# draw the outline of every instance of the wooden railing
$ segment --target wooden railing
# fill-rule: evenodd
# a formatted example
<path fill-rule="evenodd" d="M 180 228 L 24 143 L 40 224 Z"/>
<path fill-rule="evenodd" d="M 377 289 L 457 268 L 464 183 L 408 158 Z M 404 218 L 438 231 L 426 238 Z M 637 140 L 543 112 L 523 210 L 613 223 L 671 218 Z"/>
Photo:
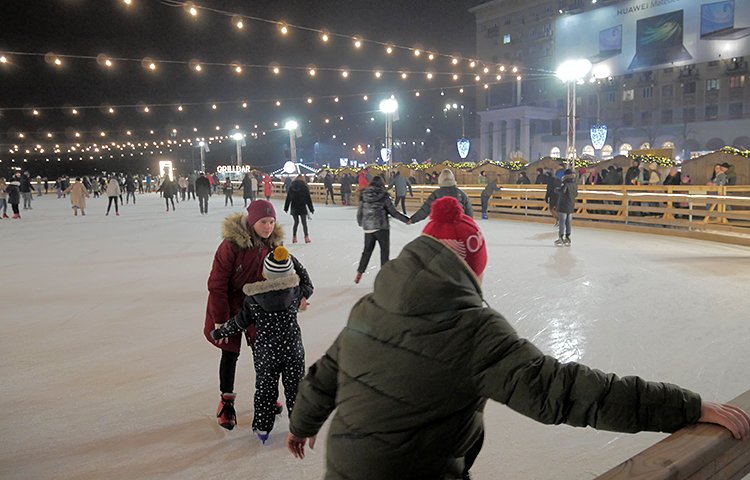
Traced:
<path fill-rule="evenodd" d="M 622 463 L 609 471 L 599 476 L 594 480 L 739 480 L 750 473 L 750 440 L 741 441 L 733 439 L 729 431 L 719 426 L 707 424 L 698 424 L 684 428 Z M 729 402 L 750 413 L 750 390 Z"/>
<path fill-rule="evenodd" d="M 750 186 L 627 186 L 579 185 L 573 224 L 706 239 L 750 246 Z M 533 221 L 554 222 L 544 201 L 546 188 L 541 185 L 514 185 L 500 185 L 501 190 L 493 195 L 489 203 L 489 215 L 493 217 Z M 434 185 L 416 185 L 412 187 L 414 197 L 407 197 L 407 203 L 412 211 L 420 205 L 438 187 Z M 459 187 L 471 198 L 477 217 L 481 208 L 481 193 L 484 187 L 480 185 L 463 185 Z M 312 182 L 309 186 L 314 203 L 322 203 L 326 195 L 323 184 Z M 274 197 L 284 198 L 282 184 L 277 182 L 274 186 Z M 352 189 L 352 205 L 358 203 L 358 190 L 355 184 Z M 339 185 L 335 183 L 336 201 L 340 200 Z"/>

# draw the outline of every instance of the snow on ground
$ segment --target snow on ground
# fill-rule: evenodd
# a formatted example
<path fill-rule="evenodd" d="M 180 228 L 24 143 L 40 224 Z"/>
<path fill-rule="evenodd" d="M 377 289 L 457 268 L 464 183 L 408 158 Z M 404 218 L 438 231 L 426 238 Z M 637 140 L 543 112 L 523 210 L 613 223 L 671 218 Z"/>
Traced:
<path fill-rule="evenodd" d="M 3 334 L 0 338 L 0 439 L 0 476 L 4 479 L 132 479 L 136 478 L 319 479 L 323 473 L 325 440 L 303 461 L 294 460 L 283 447 L 289 421 L 281 417 L 266 447 L 257 442 L 250 428 L 254 376 L 249 349 L 242 350 L 237 379 L 239 426 L 229 433 L 216 425 L 219 351 L 202 337 L 207 280 L 224 215 L 241 208 L 241 200 L 225 209 L 222 197 L 212 196 L 209 216 L 201 216 L 195 201 L 177 204 L 177 211 L 167 213 L 156 193 L 138 196 L 138 204 L 122 207 L 120 216 L 104 216 L 107 199 L 90 199 L 87 217 L 73 217 L 68 200 L 48 196 L 34 201 L 34 210 L 22 212 L 23 220 L 0 220 Z M 556 234 L 550 224 L 492 220 L 480 222 L 488 242 L 490 262 L 483 282 L 486 300 L 541 349 L 564 360 L 576 360 L 604 370 L 672 382 L 698 391 L 710 400 L 728 400 L 750 388 L 750 336 L 748 332 L 750 249 L 687 239 L 576 227 L 570 249 L 551 246 Z M 476 479 L 590 479 L 662 438 L 661 434 L 628 435 L 538 424 L 492 402 L 486 409 L 487 440 L 474 470 Z M 361 285 L 352 283 L 364 239 L 352 207 L 319 205 L 310 225 L 313 244 L 287 244 L 308 269 L 316 288 L 309 311 L 300 316 L 309 365 L 326 350 L 344 324 L 352 304 L 371 289 L 378 266 L 377 249 Z M 392 257 L 422 230 L 424 223 L 414 226 L 392 223 Z M 280 220 L 289 235 L 291 220 L 275 201 Z"/>

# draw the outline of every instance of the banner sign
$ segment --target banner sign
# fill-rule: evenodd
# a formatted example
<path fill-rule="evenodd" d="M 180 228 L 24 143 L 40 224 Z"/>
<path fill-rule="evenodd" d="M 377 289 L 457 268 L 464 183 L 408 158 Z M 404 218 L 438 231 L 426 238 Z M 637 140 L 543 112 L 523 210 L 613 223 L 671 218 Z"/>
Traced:
<path fill-rule="evenodd" d="M 750 0 L 629 0 L 579 14 L 563 15 L 556 22 L 556 64 L 575 58 L 587 58 L 595 65 L 605 65 L 614 76 L 640 71 L 707 62 L 750 54 Z"/>
<path fill-rule="evenodd" d="M 216 168 L 217 173 L 247 173 L 252 171 L 252 168 L 248 165 L 236 166 L 238 165 L 221 165 Z"/>

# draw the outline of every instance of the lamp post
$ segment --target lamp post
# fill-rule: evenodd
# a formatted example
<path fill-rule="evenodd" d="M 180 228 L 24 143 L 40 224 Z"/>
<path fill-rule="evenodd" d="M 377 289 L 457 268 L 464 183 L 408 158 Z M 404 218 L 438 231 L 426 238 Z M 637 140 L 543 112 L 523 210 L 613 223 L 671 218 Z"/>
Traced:
<path fill-rule="evenodd" d="M 204 141 L 199 141 L 198 146 L 200 150 L 200 169 L 201 173 L 206 171 L 205 166 L 205 153 L 210 151 L 208 144 Z"/>
<path fill-rule="evenodd" d="M 290 147 L 290 160 L 294 163 L 297 168 L 299 174 L 299 169 L 297 163 L 296 138 L 301 136 L 298 123 L 294 120 L 288 120 L 285 124 L 285 129 L 289 131 Z"/>
<path fill-rule="evenodd" d="M 390 98 L 381 101 L 379 105 L 379 110 L 385 114 L 385 147 L 388 156 L 387 161 L 389 169 L 391 169 L 393 156 L 393 142 L 392 125 L 393 121 L 398 120 L 397 113 L 398 107 L 398 103 L 394 98 Z"/>
<path fill-rule="evenodd" d="M 590 72 L 592 65 L 590 61 L 586 59 L 578 59 L 564 61 L 558 68 L 555 75 L 561 80 L 567 84 L 567 139 L 566 162 L 566 168 L 570 168 L 571 162 L 575 160 L 576 154 L 576 84 L 580 81 Z"/>
<path fill-rule="evenodd" d="M 241 147 L 246 145 L 244 139 L 244 134 L 240 132 L 236 132 L 231 135 L 231 138 L 235 140 L 237 145 L 237 165 L 238 167 L 242 166 L 242 158 Z"/>

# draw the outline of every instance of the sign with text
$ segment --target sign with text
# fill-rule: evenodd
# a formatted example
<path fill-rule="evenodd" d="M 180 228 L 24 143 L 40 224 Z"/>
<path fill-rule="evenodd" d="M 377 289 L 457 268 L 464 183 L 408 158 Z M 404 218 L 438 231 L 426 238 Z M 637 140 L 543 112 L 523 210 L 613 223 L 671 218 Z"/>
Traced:
<path fill-rule="evenodd" d="M 252 171 L 252 168 L 248 165 L 236 166 L 238 165 L 221 165 L 216 168 L 217 173 L 247 173 Z"/>
<path fill-rule="evenodd" d="M 556 64 L 572 58 L 588 58 L 593 64 L 607 66 L 613 76 L 622 75 L 627 73 L 727 59 L 750 54 L 750 0 L 630 0 L 579 14 L 561 16 L 556 23 Z"/>

